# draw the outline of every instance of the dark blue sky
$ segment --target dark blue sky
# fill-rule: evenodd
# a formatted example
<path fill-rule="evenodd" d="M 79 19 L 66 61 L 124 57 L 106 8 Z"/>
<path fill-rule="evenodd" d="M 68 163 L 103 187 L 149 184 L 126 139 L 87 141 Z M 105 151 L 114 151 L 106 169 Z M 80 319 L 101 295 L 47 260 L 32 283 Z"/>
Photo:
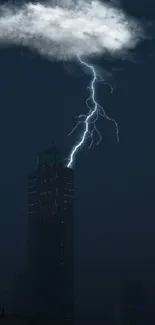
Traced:
<path fill-rule="evenodd" d="M 75 252 L 77 287 L 78 297 L 84 297 L 79 305 L 80 309 L 91 307 L 91 317 L 95 319 L 97 313 L 102 313 L 102 300 L 119 286 L 119 280 L 125 268 L 145 278 L 149 285 L 154 284 L 155 259 L 154 255 L 155 243 L 155 208 L 154 204 L 155 188 L 155 102 L 154 95 L 155 73 L 155 45 L 154 40 L 148 40 L 134 50 L 136 63 L 131 62 L 98 60 L 97 64 L 110 71 L 114 68 L 118 68 L 111 80 L 115 87 L 112 97 L 107 87 L 100 84 L 97 89 L 99 101 L 109 115 L 118 121 L 120 133 L 120 144 L 117 146 L 113 125 L 101 119 L 99 123 L 100 131 L 104 133 L 103 140 L 98 147 L 94 146 L 88 151 L 86 146 L 78 155 L 74 166 L 76 182 L 75 187 L 76 200 L 75 213 Z M 70 139 L 67 135 L 75 124 L 74 116 L 86 112 L 85 100 L 87 95 L 87 87 L 91 76 L 76 77 L 70 76 L 64 68 L 62 63 L 52 63 L 34 53 L 22 48 L 0 49 L 0 123 L 1 154 L 0 165 L 0 246 L 1 267 L 0 274 L 0 288 L 9 287 L 15 270 L 19 267 L 24 267 L 25 263 L 27 208 L 27 175 L 30 170 L 35 168 L 37 152 L 51 145 L 53 139 L 68 154 L 72 146 L 78 138 L 79 130 Z M 124 6 L 129 14 L 152 21 L 155 19 L 155 5 L 153 0 L 144 0 L 135 6 L 135 1 L 125 0 Z"/>

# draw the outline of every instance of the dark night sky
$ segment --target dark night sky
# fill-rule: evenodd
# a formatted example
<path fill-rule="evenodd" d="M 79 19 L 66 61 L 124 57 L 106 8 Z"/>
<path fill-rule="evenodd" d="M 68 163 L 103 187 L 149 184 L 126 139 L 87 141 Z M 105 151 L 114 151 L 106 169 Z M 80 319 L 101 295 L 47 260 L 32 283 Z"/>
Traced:
<path fill-rule="evenodd" d="M 115 86 L 115 90 L 112 96 L 107 88 L 100 84 L 97 91 L 100 104 L 104 106 L 107 113 L 118 121 L 120 133 L 120 144 L 117 145 L 113 126 L 109 122 L 99 121 L 99 127 L 104 134 L 103 140 L 98 147 L 94 146 L 88 151 L 86 146 L 76 158 L 75 172 L 76 182 L 75 233 L 75 252 L 78 305 L 79 310 L 85 309 L 85 315 L 91 306 L 91 316 L 94 320 L 97 314 L 102 313 L 102 306 L 104 298 L 115 292 L 119 284 L 118 280 L 125 269 L 130 270 L 135 274 L 144 277 L 150 286 L 154 284 L 155 260 L 155 208 L 154 204 L 155 190 L 155 101 L 154 96 L 155 74 L 154 40 L 142 42 L 134 51 L 137 62 L 113 61 L 98 60 L 97 64 L 106 69 L 119 68 L 113 75 L 111 81 Z M 27 173 L 36 166 L 36 155 L 38 151 L 51 146 L 52 139 L 68 153 L 80 134 L 78 131 L 71 137 L 66 136 L 75 124 L 74 116 L 85 112 L 86 88 L 90 79 L 89 75 L 81 77 L 71 76 L 64 68 L 62 63 L 53 63 L 26 49 L 20 48 L 0 49 L 0 141 L 1 145 L 0 176 L 0 248 L 1 266 L 0 275 L 1 297 L 3 289 L 10 288 L 15 269 L 24 267 L 26 252 L 27 192 Z M 151 21 L 155 20 L 155 5 L 153 0 L 136 1 L 126 0 L 124 6 L 128 13 L 140 18 L 144 18 Z"/>

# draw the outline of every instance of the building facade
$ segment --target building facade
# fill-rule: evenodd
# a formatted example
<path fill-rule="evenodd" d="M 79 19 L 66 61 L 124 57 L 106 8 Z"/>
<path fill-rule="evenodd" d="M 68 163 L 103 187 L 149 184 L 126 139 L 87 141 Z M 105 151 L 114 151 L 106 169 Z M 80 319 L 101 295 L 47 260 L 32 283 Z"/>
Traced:
<path fill-rule="evenodd" d="M 28 177 L 28 249 L 29 271 L 31 280 L 30 287 L 33 310 L 39 315 L 39 318 L 46 318 L 56 324 L 73 324 L 74 306 L 74 177 L 73 170 L 64 166 L 63 158 L 57 148 L 53 146 L 51 149 L 39 153 L 37 159 L 37 166 L 36 170 L 30 173 Z"/>

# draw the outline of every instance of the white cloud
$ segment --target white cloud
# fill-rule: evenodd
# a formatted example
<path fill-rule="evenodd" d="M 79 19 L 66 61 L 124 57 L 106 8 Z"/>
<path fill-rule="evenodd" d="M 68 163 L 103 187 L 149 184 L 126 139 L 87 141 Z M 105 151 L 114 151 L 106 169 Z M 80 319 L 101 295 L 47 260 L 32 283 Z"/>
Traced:
<path fill-rule="evenodd" d="M 77 55 L 84 56 L 104 55 L 107 51 L 112 56 L 122 55 L 130 49 L 134 48 L 143 36 L 143 32 L 142 27 L 139 22 L 132 18 L 127 16 L 122 10 L 111 5 L 105 4 L 98 1 L 64 1 L 62 6 L 60 1 L 49 2 L 45 5 L 39 3 L 35 4 L 29 3 L 20 8 L 6 6 L 0 7 L 0 44 L 14 44 L 27 46 L 36 50 L 43 55 L 47 56 L 53 60 L 73 60 Z"/>

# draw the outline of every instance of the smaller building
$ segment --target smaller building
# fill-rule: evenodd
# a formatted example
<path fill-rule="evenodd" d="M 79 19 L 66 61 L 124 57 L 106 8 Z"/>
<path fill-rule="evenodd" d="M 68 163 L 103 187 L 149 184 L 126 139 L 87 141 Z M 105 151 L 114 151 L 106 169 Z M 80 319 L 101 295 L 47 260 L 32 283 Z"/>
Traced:
<path fill-rule="evenodd" d="M 122 291 L 121 304 L 120 317 L 121 315 L 121 321 L 123 325 L 129 325 L 127 324 L 136 325 L 141 325 L 145 324 L 148 316 L 146 300 L 145 299 L 145 287 L 143 281 L 138 279 L 133 279 L 126 275 L 124 278 Z"/>

